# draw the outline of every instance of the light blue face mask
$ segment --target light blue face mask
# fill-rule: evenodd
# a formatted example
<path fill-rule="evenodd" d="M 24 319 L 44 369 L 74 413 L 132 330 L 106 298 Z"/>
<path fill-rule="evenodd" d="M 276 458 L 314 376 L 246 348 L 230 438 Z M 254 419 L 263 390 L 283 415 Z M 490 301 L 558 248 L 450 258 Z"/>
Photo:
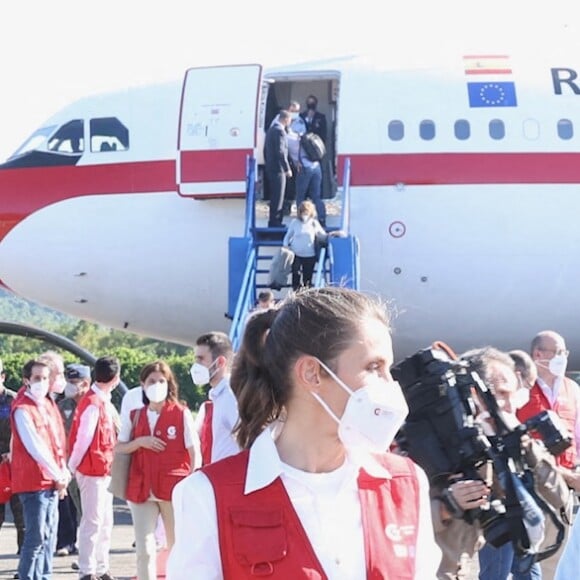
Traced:
<path fill-rule="evenodd" d="M 408 414 L 408 407 L 400 386 L 397 382 L 384 380 L 377 376 L 373 381 L 354 391 L 349 387 L 332 371 L 321 361 L 317 359 L 320 364 L 340 387 L 348 393 L 349 397 L 343 415 L 339 419 L 317 392 L 312 394 L 325 410 L 338 424 L 338 435 L 345 448 L 363 448 L 369 451 L 383 452 L 387 451 Z"/>

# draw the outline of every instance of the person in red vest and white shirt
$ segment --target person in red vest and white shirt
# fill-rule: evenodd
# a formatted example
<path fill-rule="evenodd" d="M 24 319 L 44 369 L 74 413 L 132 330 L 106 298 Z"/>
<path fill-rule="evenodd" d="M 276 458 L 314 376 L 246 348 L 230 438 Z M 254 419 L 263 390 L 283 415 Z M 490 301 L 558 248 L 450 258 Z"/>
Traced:
<path fill-rule="evenodd" d="M 580 474 L 573 472 L 577 464 L 580 451 L 580 388 L 578 384 L 565 376 L 567 365 L 568 352 L 564 338 L 554 331 L 542 331 L 535 336 L 531 345 L 531 356 L 535 363 L 538 374 L 536 382 L 530 391 L 530 397 L 528 403 L 519 410 L 517 414 L 519 420 L 523 422 L 545 410 L 551 410 L 556 413 L 572 438 L 573 443 L 569 448 L 556 458 L 557 464 L 561 467 L 561 471 L 569 486 L 580 492 Z"/>
<path fill-rule="evenodd" d="M 20 579 L 38 580 L 51 577 L 53 556 L 56 546 L 58 522 L 58 499 L 65 494 L 71 476 L 66 466 L 66 442 L 62 420 L 53 409 L 55 403 L 48 397 L 50 368 L 44 361 L 31 360 L 24 365 L 23 372 L 24 384 L 12 406 L 11 413 L 12 440 L 11 447 L 11 471 L 13 493 L 17 493 L 23 506 L 25 533 L 19 561 L 18 574 Z"/>
<path fill-rule="evenodd" d="M 203 467 L 179 483 L 174 489 L 173 500 L 176 523 L 176 542 L 168 562 L 168 580 L 270 577 L 284 579 L 305 578 L 363 580 L 371 578 L 434 580 L 441 553 L 434 539 L 427 476 L 409 459 L 386 451 L 409 411 L 401 389 L 390 374 L 393 352 L 386 309 L 378 300 L 348 288 L 324 287 L 288 295 L 279 308 L 256 314 L 247 322 L 242 345 L 234 360 L 231 383 L 238 400 L 240 420 L 236 433 L 243 452 Z"/>
<path fill-rule="evenodd" d="M 174 541 L 174 518 L 171 501 L 171 496 L 174 486 L 191 472 L 196 463 L 199 447 L 199 442 L 190 410 L 178 402 L 179 391 L 177 382 L 169 366 L 163 361 L 154 361 L 144 366 L 140 374 L 140 380 L 144 405 L 129 412 L 128 420 L 122 422 L 116 453 L 132 453 L 126 496 L 131 512 L 135 531 L 138 580 L 157 580 L 155 531 L 159 515 L 163 521 L 168 551 L 172 548 Z"/>
<path fill-rule="evenodd" d="M 239 452 L 240 448 L 233 433 L 238 420 L 238 411 L 236 398 L 231 389 L 229 381 L 233 356 L 233 348 L 229 338 L 224 332 L 212 332 L 202 335 L 196 340 L 195 351 L 195 362 L 192 366 L 190 371 L 194 384 L 201 386 L 209 385 L 208 401 L 203 403 L 196 418 L 195 426 L 200 438 L 203 465 L 219 460 Z"/>
<path fill-rule="evenodd" d="M 79 560 L 79 573 L 81 580 L 109 580 L 113 578 L 109 570 L 109 554 L 113 524 L 113 496 L 108 489 L 110 482 L 111 466 L 117 437 L 115 428 L 116 412 L 111 402 L 111 392 L 120 383 L 120 363 L 116 357 L 106 356 L 96 360 L 94 367 L 94 383 L 84 396 L 80 399 L 74 415 L 69 438 L 70 455 L 68 464 L 70 470 L 75 476 L 79 487 L 82 509 L 78 538 Z"/>

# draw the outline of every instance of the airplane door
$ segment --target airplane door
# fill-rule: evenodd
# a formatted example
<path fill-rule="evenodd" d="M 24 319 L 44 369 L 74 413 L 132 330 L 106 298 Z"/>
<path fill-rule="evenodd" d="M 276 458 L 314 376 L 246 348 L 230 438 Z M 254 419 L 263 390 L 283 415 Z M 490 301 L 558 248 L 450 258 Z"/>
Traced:
<path fill-rule="evenodd" d="M 220 197 L 238 197 L 246 194 L 246 160 L 248 155 L 253 156 L 256 145 L 257 125 L 256 120 L 260 95 L 262 69 L 261 65 L 239 65 L 197 68 L 188 69 L 185 76 L 180 110 L 177 169 L 177 182 L 180 195 L 197 198 Z"/>

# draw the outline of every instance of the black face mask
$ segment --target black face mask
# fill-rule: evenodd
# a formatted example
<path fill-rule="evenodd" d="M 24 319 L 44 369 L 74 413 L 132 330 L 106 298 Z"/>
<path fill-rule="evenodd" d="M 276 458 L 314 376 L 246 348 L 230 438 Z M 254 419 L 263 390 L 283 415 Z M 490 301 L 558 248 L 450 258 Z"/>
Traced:
<path fill-rule="evenodd" d="M 312 102 L 308 102 L 310 103 L 307 103 L 307 109 L 312 111 L 316 110 L 316 103 Z"/>

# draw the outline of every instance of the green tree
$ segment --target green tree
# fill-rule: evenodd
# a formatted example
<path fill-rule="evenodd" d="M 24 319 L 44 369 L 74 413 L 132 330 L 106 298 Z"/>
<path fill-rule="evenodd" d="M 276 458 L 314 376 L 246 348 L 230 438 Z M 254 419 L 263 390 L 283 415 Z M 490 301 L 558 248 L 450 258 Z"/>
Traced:
<path fill-rule="evenodd" d="M 121 379 L 128 388 L 138 385 L 140 371 L 144 365 L 158 359 L 164 360 L 171 367 L 180 386 L 180 398 L 185 401 L 192 410 L 196 411 L 206 398 L 204 389 L 193 385 L 189 372 L 193 359 L 192 347 L 153 339 L 124 331 L 117 330 L 66 315 L 0 290 L 0 319 L 31 325 L 65 336 L 95 356 L 115 355 L 119 358 L 121 365 Z M 6 383 L 9 388 L 18 389 L 22 382 L 22 368 L 25 362 L 47 350 L 55 350 L 61 353 L 66 363 L 79 362 L 74 354 L 58 349 L 43 341 L 23 337 L 0 334 L 0 357 L 3 361 L 7 377 Z M 115 392 L 112 401 L 119 407 L 122 392 Z"/>

